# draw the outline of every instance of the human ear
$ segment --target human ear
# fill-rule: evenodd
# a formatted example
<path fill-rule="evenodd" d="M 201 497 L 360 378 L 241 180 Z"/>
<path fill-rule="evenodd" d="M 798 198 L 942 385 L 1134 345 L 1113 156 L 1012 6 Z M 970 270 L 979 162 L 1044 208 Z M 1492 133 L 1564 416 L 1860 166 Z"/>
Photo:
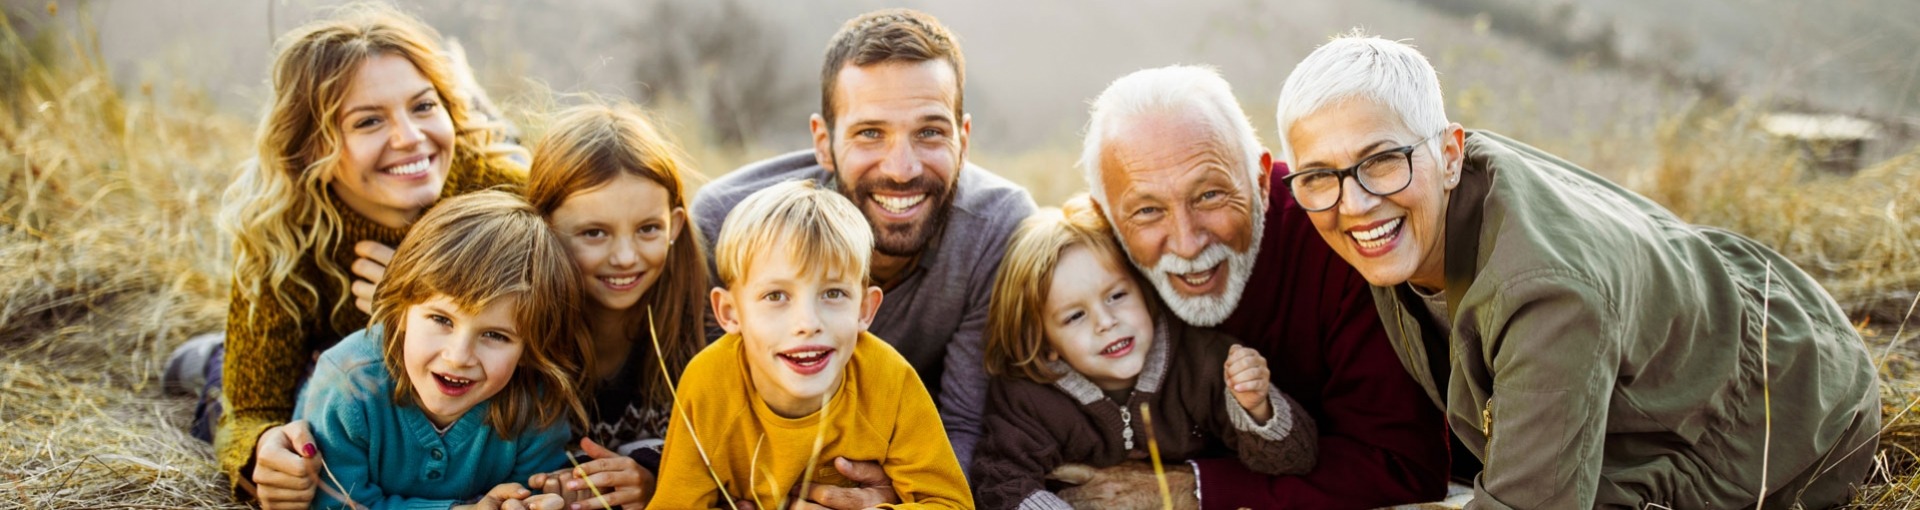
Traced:
<path fill-rule="evenodd" d="M 971 115 L 963 113 L 960 119 L 960 124 L 958 129 L 957 138 L 959 145 L 959 153 L 960 161 L 964 162 L 968 151 L 970 138 L 971 120 Z"/>
<path fill-rule="evenodd" d="M 673 240 L 678 238 L 678 235 L 685 226 L 687 215 L 684 207 L 675 207 L 671 213 L 670 225 L 668 238 L 670 245 Z"/>
<path fill-rule="evenodd" d="M 1451 191 L 1458 183 L 1464 166 L 1464 129 L 1459 123 L 1450 123 L 1443 133 L 1442 158 L 1442 173 L 1444 177 L 1443 185 L 1446 190 Z"/>
<path fill-rule="evenodd" d="M 1262 150 L 1259 160 L 1259 167 L 1257 187 L 1259 192 L 1257 201 L 1260 205 L 1260 214 L 1264 214 L 1270 206 L 1268 198 L 1271 194 L 1273 163 L 1271 151 Z"/>
<path fill-rule="evenodd" d="M 835 171 L 834 160 L 832 152 L 832 128 L 818 112 L 810 116 L 809 127 L 813 140 L 816 163 L 829 171 Z"/>
<path fill-rule="evenodd" d="M 741 323 L 737 316 L 738 310 L 731 294 L 728 290 L 722 287 L 714 287 L 710 292 L 710 300 L 716 322 L 729 334 L 738 334 L 741 330 Z"/>
<path fill-rule="evenodd" d="M 883 292 L 878 286 L 869 286 L 865 290 L 862 297 L 860 313 L 860 327 L 862 331 L 866 331 L 872 323 L 877 313 L 877 310 L 883 299 Z"/>

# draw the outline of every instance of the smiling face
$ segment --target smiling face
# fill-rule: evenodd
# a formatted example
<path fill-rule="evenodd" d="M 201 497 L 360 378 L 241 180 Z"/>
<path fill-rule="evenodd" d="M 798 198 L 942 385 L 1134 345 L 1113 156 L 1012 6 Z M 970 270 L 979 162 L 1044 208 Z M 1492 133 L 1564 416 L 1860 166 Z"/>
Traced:
<path fill-rule="evenodd" d="M 436 88 L 406 57 L 384 53 L 371 56 L 356 71 L 337 119 L 342 139 L 331 189 L 350 209 L 382 225 L 397 229 L 410 223 L 439 197 L 449 170 L 454 141 L 454 125 Z"/>
<path fill-rule="evenodd" d="M 513 376 L 525 344 L 512 316 L 519 298 L 509 295 L 494 299 L 480 310 L 464 310 L 446 296 L 437 296 L 407 308 L 402 349 L 407 376 L 426 415 L 436 426 L 445 427 L 459 419 L 469 410 L 505 389 Z"/>
<path fill-rule="evenodd" d="M 838 74 L 835 124 L 829 127 L 820 115 L 814 115 L 812 125 L 818 163 L 835 173 L 841 193 L 850 198 L 870 223 L 876 238 L 875 251 L 888 256 L 905 257 L 919 254 L 945 223 L 957 174 L 964 161 L 971 121 L 957 111 L 959 88 L 951 65 L 942 59 L 917 62 L 887 62 L 866 66 L 847 65 Z"/>
<path fill-rule="evenodd" d="M 685 223 L 684 209 L 670 207 L 668 190 L 653 180 L 622 172 L 607 183 L 569 195 L 551 215 L 551 223 L 567 244 L 571 256 L 586 278 L 586 286 L 594 304 L 603 311 L 624 311 L 635 305 L 660 277 L 673 240 Z"/>
<path fill-rule="evenodd" d="M 1072 245 L 1062 251 L 1049 287 L 1043 319 L 1046 338 L 1054 353 L 1076 371 L 1104 390 L 1130 389 L 1144 366 L 1146 354 L 1154 341 L 1154 325 L 1145 300 L 1131 274 L 1114 260 L 1082 245 Z"/>
<path fill-rule="evenodd" d="M 1109 137 L 1102 154 L 1102 183 L 1107 195 L 1105 206 L 1133 263 L 1157 289 L 1169 308 L 1190 324 L 1209 327 L 1225 320 L 1233 312 L 1252 272 L 1264 226 L 1267 156 L 1262 156 L 1261 182 L 1250 182 L 1245 156 L 1197 114 L 1151 113 Z"/>
<path fill-rule="evenodd" d="M 850 360 L 860 333 L 868 328 L 881 299 L 880 288 L 865 286 L 855 273 L 803 266 L 784 250 L 774 249 L 755 254 L 745 275 L 729 289 L 713 289 L 712 298 L 716 319 L 727 332 L 740 335 L 751 379 L 764 402 L 778 414 L 792 419 L 820 410 L 825 397 L 838 389 L 845 366 Z"/>
<path fill-rule="evenodd" d="M 1374 286 L 1390 286 L 1409 282 L 1428 289 L 1444 288 L 1443 240 L 1445 235 L 1443 220 L 1450 191 L 1457 184 L 1464 132 L 1454 123 L 1435 139 L 1441 141 L 1441 161 L 1428 146 L 1417 146 L 1411 157 L 1411 183 L 1403 190 L 1384 197 L 1370 194 L 1350 178 L 1344 184 L 1339 204 L 1328 210 L 1309 213 L 1312 222 L 1327 243 Z M 1415 133 L 1389 108 L 1372 100 L 1352 99 L 1336 102 L 1298 120 L 1286 134 L 1295 152 L 1296 169 L 1344 168 L 1378 153 L 1418 142 L 1431 133 Z"/>

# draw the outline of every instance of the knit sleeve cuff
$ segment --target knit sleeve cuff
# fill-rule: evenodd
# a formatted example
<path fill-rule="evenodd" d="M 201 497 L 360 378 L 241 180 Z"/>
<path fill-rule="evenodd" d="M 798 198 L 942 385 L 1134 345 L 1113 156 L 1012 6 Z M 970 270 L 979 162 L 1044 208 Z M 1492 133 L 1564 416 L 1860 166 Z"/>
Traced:
<path fill-rule="evenodd" d="M 250 477 L 254 451 L 260 437 L 268 430 L 284 423 L 284 420 L 274 420 L 263 417 L 228 413 L 220 418 L 220 425 L 216 432 L 215 444 L 222 472 L 229 478 L 231 491 L 234 497 L 242 501 L 253 500 L 253 493 L 246 488 L 251 486 Z"/>
<path fill-rule="evenodd" d="M 1045 490 L 1037 490 L 1028 495 L 1017 507 L 1020 510 L 1072 510 L 1073 507 L 1053 493 Z"/>
<path fill-rule="evenodd" d="M 1259 424 L 1235 399 L 1230 389 L 1224 391 L 1228 409 L 1229 418 L 1236 430 L 1251 433 L 1262 439 L 1270 441 L 1282 441 L 1293 431 L 1293 410 L 1288 400 L 1282 397 L 1278 389 L 1270 386 L 1268 398 L 1273 415 L 1263 424 Z"/>

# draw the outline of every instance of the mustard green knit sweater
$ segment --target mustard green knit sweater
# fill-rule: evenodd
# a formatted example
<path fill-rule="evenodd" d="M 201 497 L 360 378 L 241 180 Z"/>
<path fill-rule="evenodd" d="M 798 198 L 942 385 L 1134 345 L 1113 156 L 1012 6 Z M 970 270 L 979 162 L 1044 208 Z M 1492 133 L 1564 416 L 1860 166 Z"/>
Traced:
<path fill-rule="evenodd" d="M 227 323 L 223 395 L 224 411 L 216 431 L 215 446 L 222 471 L 228 475 L 239 498 L 248 496 L 238 488 L 250 476 L 256 442 L 265 430 L 288 422 L 292 415 L 301 377 L 318 354 L 352 332 L 367 327 L 371 317 L 350 304 L 335 307 L 348 288 L 336 286 L 320 269 L 316 252 L 304 256 L 297 271 L 318 290 L 318 301 L 290 284 L 259 295 L 291 295 L 305 315 L 296 320 L 271 300 L 254 305 L 240 290 L 242 285 L 263 285 L 260 275 L 235 274 Z M 441 199 L 504 184 L 518 186 L 526 182 L 526 169 L 507 159 L 464 155 L 455 160 L 441 194 Z M 342 222 L 338 241 L 327 255 L 341 268 L 350 268 L 357 257 L 352 248 L 360 240 L 370 240 L 397 248 L 407 231 L 381 226 L 345 207 L 336 197 L 328 196 Z"/>

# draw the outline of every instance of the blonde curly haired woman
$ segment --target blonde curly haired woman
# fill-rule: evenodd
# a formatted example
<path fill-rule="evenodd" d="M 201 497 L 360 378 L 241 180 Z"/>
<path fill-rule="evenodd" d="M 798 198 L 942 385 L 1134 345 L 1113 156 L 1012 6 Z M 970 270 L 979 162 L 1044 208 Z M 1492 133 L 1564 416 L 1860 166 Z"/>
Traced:
<path fill-rule="evenodd" d="M 436 31 L 410 15 L 381 4 L 355 4 L 284 35 L 272 71 L 273 97 L 257 134 L 258 156 L 227 190 L 220 222 L 235 238 L 234 280 L 224 346 L 213 346 L 206 368 L 208 397 L 219 395 L 196 418 L 196 431 L 204 433 L 208 420 L 219 417 L 213 438 L 222 470 L 232 479 L 237 497 L 257 496 L 263 507 L 305 507 L 314 495 L 306 459 L 318 454 L 305 423 L 290 422 L 297 393 L 318 353 L 369 323 L 367 300 L 384 274 L 385 265 L 413 222 L 440 199 L 496 186 L 524 184 L 526 172 L 470 115 L 470 100 L 456 95 L 457 80 Z"/>

